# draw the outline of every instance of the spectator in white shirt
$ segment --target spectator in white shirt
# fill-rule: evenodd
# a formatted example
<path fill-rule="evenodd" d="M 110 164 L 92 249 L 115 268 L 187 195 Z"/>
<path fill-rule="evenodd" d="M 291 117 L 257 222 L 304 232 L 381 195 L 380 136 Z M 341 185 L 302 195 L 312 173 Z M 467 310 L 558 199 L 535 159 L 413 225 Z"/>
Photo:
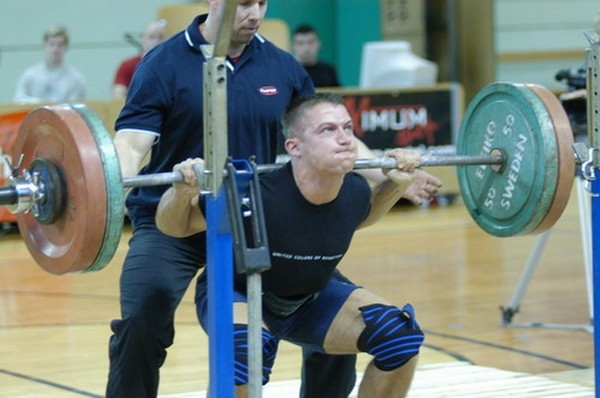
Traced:
<path fill-rule="evenodd" d="M 55 26 L 48 29 L 44 35 L 43 47 L 45 55 L 44 61 L 27 69 L 18 80 L 14 100 L 20 103 L 61 102 L 70 102 L 84 100 L 86 92 L 86 84 L 84 76 L 76 69 L 65 62 L 64 58 L 69 44 L 69 38 L 67 30 L 62 26 Z"/>

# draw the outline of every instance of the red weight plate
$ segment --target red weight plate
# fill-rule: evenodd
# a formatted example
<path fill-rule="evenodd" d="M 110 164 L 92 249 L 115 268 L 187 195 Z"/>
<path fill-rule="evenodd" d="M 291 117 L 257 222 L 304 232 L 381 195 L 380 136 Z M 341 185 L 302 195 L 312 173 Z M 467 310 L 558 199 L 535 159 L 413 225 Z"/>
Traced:
<path fill-rule="evenodd" d="M 567 114 L 556 95 L 543 86 L 532 84 L 526 85 L 532 89 L 545 105 L 549 113 L 557 141 L 557 161 L 559 170 L 557 176 L 557 181 L 555 194 L 547 213 L 538 226 L 532 233 L 541 233 L 552 227 L 561 216 L 569 200 L 575 175 L 575 162 L 574 151 L 572 147 L 574 141 L 571 125 Z"/>
<path fill-rule="evenodd" d="M 38 108 L 29 113 L 22 123 L 13 148 L 14 160 L 23 155 L 22 169 L 27 169 L 34 159 L 43 158 L 57 166 L 63 174 L 66 186 L 66 209 L 56 221 L 49 225 L 39 224 L 32 213 L 17 214 L 17 221 L 21 235 L 34 259 L 45 270 L 54 274 L 61 274 L 84 271 L 93 264 L 103 244 L 106 226 L 108 198 L 102 164 L 102 158 L 92 132 L 82 116 L 68 105 L 52 105 Z"/>

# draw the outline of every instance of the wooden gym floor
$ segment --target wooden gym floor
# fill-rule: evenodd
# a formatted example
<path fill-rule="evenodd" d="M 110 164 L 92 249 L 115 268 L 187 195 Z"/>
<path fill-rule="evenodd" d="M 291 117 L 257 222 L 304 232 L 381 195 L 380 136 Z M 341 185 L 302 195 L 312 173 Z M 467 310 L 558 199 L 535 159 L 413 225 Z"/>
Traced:
<path fill-rule="evenodd" d="M 452 379 L 458 390 L 469 383 L 471 373 L 453 370 L 452 364 L 502 372 L 508 371 L 543 377 L 562 383 L 587 387 L 587 396 L 593 396 L 593 336 L 585 328 L 590 325 L 576 191 L 564 214 L 553 229 L 531 281 L 525 291 L 515 323 L 530 322 L 574 325 L 574 329 L 557 329 L 502 326 L 500 307 L 508 304 L 538 236 L 495 238 L 478 229 L 461 203 L 417 209 L 406 205 L 398 206 L 380 224 L 358 232 L 341 269 L 354 280 L 400 304 L 408 301 L 414 305 L 426 338 L 413 396 L 530 396 L 506 392 L 504 383 L 489 384 L 489 394 L 478 393 L 485 388 L 477 384 L 473 395 L 462 392 L 452 395 L 443 394 Z M 119 316 L 118 276 L 129 233 L 126 229 L 119 249 L 112 263 L 103 271 L 91 274 L 56 276 L 45 273 L 30 258 L 18 234 L 8 232 L 0 236 L 0 397 L 103 397 L 108 365 L 107 346 L 110 333 L 109 322 Z M 191 288 L 177 313 L 176 339 L 161 373 L 160 395 L 165 396 L 196 396 L 207 387 L 207 338 L 196 323 Z M 300 351 L 295 347 L 283 343 L 272 376 L 273 386 L 299 378 Z M 420 380 L 435 384 L 434 389 L 419 393 Z M 547 385 L 538 396 L 549 397 L 557 385 Z M 434 377 L 427 372 L 440 364 L 444 365 Z M 359 373 L 368 358 L 359 356 Z M 457 372 L 463 376 L 457 381 Z"/>

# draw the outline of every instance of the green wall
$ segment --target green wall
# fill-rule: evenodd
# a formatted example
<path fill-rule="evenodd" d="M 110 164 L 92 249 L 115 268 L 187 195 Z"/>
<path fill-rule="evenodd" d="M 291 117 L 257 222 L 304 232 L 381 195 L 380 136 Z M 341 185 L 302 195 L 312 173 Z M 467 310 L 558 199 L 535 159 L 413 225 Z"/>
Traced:
<path fill-rule="evenodd" d="M 299 23 L 307 23 L 313 25 L 319 33 L 322 42 L 321 59 L 333 63 L 337 68 L 340 81 L 345 86 L 357 86 L 359 81 L 360 61 L 363 42 L 380 40 L 380 12 L 379 1 L 375 0 L 270 0 L 268 4 L 267 18 L 281 18 L 288 23 L 292 32 Z"/>

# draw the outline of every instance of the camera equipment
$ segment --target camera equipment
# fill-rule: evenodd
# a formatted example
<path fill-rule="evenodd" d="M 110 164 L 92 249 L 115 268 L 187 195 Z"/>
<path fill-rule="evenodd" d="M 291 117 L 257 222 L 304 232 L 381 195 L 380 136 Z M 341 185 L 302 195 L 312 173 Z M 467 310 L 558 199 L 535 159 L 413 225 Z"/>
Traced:
<path fill-rule="evenodd" d="M 563 69 L 558 71 L 555 76 L 555 79 L 560 82 L 565 82 L 569 91 L 571 91 L 586 88 L 586 69 L 582 66 L 583 67 L 568 69 Z"/>
<path fill-rule="evenodd" d="M 573 132 L 574 136 L 587 135 L 587 103 L 584 91 L 579 95 L 561 95 L 560 100 L 568 116 Z M 566 83 L 567 88 L 567 93 L 572 94 L 579 90 L 585 90 L 587 73 L 585 67 L 567 69 L 563 69 L 557 72 L 555 76 L 555 80 Z"/>

